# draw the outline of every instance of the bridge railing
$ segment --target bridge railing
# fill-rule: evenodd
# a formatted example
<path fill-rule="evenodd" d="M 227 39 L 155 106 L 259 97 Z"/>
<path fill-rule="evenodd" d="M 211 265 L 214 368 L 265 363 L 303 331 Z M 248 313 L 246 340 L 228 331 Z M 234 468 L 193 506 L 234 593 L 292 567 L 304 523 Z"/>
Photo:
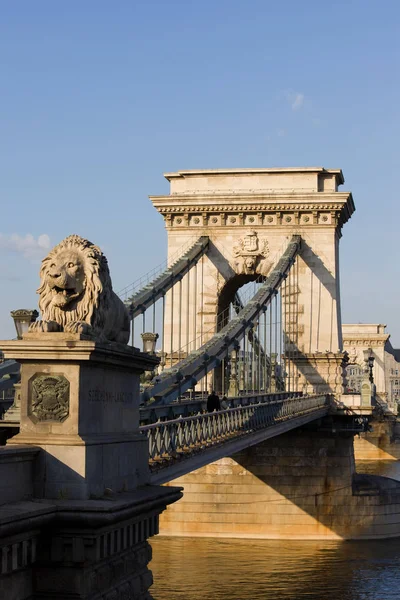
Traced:
<path fill-rule="evenodd" d="M 186 399 L 172 403 L 168 405 L 146 405 L 140 408 L 140 421 L 141 425 L 145 425 L 154 423 L 160 420 L 172 420 L 181 417 L 197 416 L 198 414 L 207 412 L 207 395 L 198 394 L 193 399 Z M 303 392 L 287 392 L 263 393 L 258 391 L 251 394 L 243 394 L 233 397 L 225 398 L 230 408 L 235 408 L 252 404 L 269 403 L 279 400 L 290 398 L 298 398 L 302 396 Z"/>
<path fill-rule="evenodd" d="M 157 468 L 158 463 L 172 459 L 183 458 L 206 448 L 223 442 L 235 437 L 247 435 L 302 415 L 328 407 L 330 400 L 328 395 L 315 395 L 299 398 L 288 398 L 269 402 L 253 404 L 230 409 L 146 425 L 140 428 L 149 439 L 149 451 L 150 467 Z"/>

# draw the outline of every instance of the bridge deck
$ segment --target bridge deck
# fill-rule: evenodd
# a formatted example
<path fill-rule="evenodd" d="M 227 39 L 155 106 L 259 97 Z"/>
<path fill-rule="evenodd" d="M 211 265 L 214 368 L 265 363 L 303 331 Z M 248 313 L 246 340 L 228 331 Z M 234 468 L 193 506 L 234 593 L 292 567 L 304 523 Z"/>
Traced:
<path fill-rule="evenodd" d="M 267 439 L 281 434 L 327 415 L 330 408 L 330 400 L 328 395 L 317 395 L 298 398 L 287 398 L 245 406 L 168 421 L 159 422 L 141 427 L 141 431 L 149 437 L 149 454 L 152 484 L 164 483 L 201 467 L 225 456 L 229 456 L 245 448 L 259 443 Z"/>

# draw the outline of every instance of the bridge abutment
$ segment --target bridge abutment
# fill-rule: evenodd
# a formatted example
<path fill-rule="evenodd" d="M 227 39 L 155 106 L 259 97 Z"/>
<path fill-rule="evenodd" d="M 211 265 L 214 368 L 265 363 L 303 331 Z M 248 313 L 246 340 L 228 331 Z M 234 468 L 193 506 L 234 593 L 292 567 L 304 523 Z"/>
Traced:
<path fill-rule="evenodd" d="M 396 537 L 400 535 L 400 483 L 381 477 L 365 477 L 356 475 L 352 434 L 299 429 L 264 442 L 177 479 L 170 484 L 184 486 L 184 497 L 168 509 L 161 518 L 160 528 L 162 535 L 299 539 L 348 539 Z"/>

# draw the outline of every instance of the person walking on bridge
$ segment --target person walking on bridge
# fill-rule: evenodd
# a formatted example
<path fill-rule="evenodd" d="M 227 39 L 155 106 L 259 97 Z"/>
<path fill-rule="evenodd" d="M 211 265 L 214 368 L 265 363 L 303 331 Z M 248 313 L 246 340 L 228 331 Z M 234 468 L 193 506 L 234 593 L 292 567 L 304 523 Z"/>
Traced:
<path fill-rule="evenodd" d="M 214 389 L 208 397 L 207 402 L 207 412 L 219 411 L 221 409 L 220 405 L 220 401 L 218 396 L 215 392 Z"/>

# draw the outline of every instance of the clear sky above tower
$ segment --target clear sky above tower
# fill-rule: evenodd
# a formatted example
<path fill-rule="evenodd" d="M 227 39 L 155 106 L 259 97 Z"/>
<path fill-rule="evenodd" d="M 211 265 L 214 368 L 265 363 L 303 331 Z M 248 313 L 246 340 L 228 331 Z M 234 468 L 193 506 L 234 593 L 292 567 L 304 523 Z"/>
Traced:
<path fill-rule="evenodd" d="M 352 190 L 357 210 L 343 230 L 341 248 L 342 321 L 387 323 L 393 344 L 400 347 L 398 234 L 400 219 L 398 195 L 400 77 L 400 4 L 395 0 L 350 0 L 336 2 L 243 0 L 134 0 L 104 1 L 3 0 L 0 13 L 0 339 L 15 336 L 9 310 L 22 307 L 37 308 L 38 265 L 48 249 L 73 232 L 85 236 L 100 246 L 108 257 L 116 292 L 166 258 L 164 223 L 146 196 L 169 192 L 162 172 L 196 168 L 307 166 L 342 168 L 346 181 L 342 190 Z"/>

